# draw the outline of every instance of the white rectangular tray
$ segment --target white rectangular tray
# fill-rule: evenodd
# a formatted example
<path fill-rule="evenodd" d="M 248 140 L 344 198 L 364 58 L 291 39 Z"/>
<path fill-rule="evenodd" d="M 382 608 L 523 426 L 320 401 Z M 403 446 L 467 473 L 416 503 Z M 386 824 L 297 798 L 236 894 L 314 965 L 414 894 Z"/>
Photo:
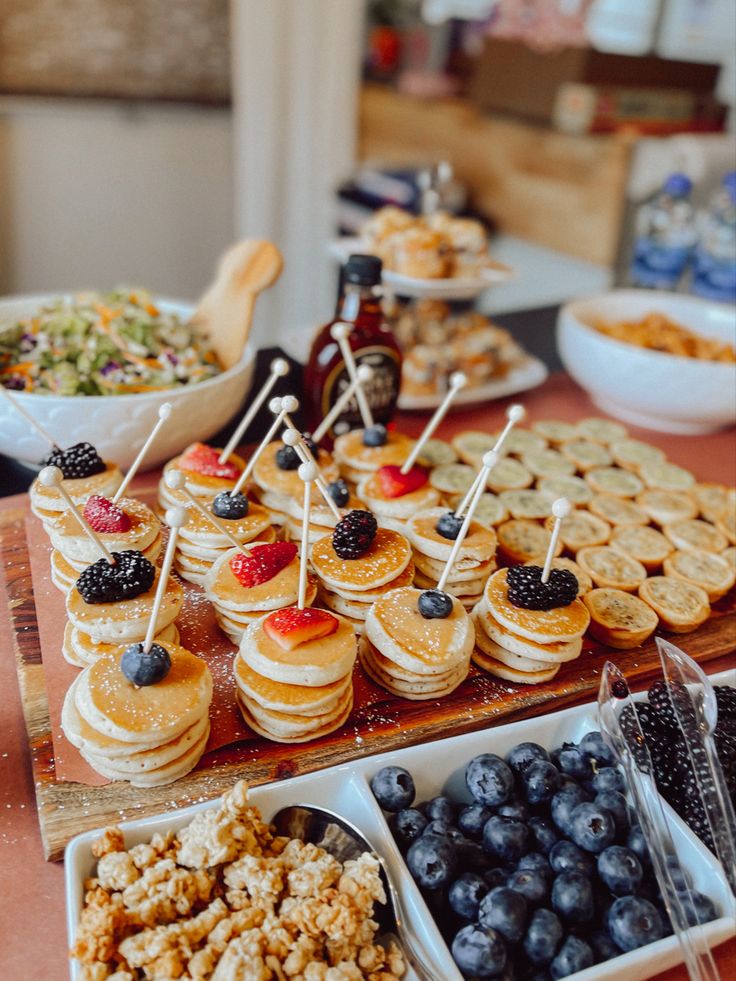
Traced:
<path fill-rule="evenodd" d="M 378 770 L 389 763 L 405 767 L 413 776 L 419 802 L 445 792 L 458 799 L 471 800 L 463 778 L 465 764 L 478 753 L 493 752 L 503 756 L 520 741 L 534 741 L 552 750 L 565 741 L 578 741 L 588 730 L 598 728 L 595 702 L 560 712 L 374 756 L 299 777 L 253 788 L 250 796 L 267 820 L 282 806 L 303 803 L 328 807 L 358 825 L 386 863 L 390 876 L 402 894 L 406 915 L 440 981 L 463 981 L 421 895 L 410 875 L 370 790 L 369 781 Z M 710 896 L 724 915 L 702 928 L 712 947 L 734 935 L 733 901 L 714 856 L 672 811 L 673 839 L 683 866 L 690 874 L 696 889 Z M 676 937 L 672 936 L 572 975 L 575 981 L 642 981 L 683 961 Z M 65 849 L 65 869 L 68 936 L 72 945 L 84 896 L 83 881 L 93 874 L 95 862 L 90 848 L 100 831 L 89 831 L 74 838 Z M 127 847 L 150 839 L 154 832 L 176 831 L 188 823 L 196 812 L 212 807 L 217 802 L 210 801 L 157 816 L 121 824 Z M 711 676 L 714 683 L 736 686 L 736 669 Z M 77 962 L 69 963 L 72 981 L 80 979 Z M 634 697 L 642 700 L 645 692 Z"/>

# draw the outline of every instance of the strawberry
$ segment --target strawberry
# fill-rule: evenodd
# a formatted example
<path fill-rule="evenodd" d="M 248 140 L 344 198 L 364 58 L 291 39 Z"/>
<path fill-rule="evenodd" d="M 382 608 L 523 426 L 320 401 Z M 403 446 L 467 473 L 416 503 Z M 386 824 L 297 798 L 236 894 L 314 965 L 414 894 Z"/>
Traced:
<path fill-rule="evenodd" d="M 131 527 L 131 521 L 129 517 L 121 508 L 105 497 L 98 495 L 91 495 L 84 506 L 83 515 L 93 531 L 100 533 L 123 533 L 129 531 Z"/>
<path fill-rule="evenodd" d="M 244 587 L 249 588 L 270 580 L 289 564 L 295 557 L 297 553 L 297 546 L 292 542 L 277 542 L 269 544 L 257 545 L 252 548 L 249 557 L 239 550 L 230 560 L 230 567 L 234 575 Z"/>
<path fill-rule="evenodd" d="M 324 638 L 337 630 L 340 621 L 331 614 L 321 609 L 289 607 L 270 614 L 263 621 L 264 632 L 284 650 L 293 650 L 298 646 L 313 640 Z"/>
<path fill-rule="evenodd" d="M 413 466 L 406 474 L 402 474 L 399 466 L 393 465 L 385 465 L 378 470 L 378 477 L 382 493 L 387 498 L 397 498 L 417 490 L 425 485 L 429 479 L 424 468 Z"/>
<path fill-rule="evenodd" d="M 219 463 L 220 451 L 203 443 L 193 443 L 181 456 L 178 463 L 179 469 L 192 471 L 207 476 L 236 480 L 240 474 L 240 468 L 230 461 Z"/>

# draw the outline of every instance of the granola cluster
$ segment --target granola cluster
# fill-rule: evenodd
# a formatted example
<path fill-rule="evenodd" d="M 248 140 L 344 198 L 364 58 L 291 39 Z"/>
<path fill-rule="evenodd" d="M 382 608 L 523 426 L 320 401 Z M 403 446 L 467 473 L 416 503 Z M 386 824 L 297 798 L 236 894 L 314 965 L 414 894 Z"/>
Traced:
<path fill-rule="evenodd" d="M 386 902 L 376 857 L 368 853 L 342 864 L 322 849 L 302 841 L 275 836 L 248 801 L 247 786 L 242 780 L 226 793 L 219 808 L 201 812 L 177 834 L 154 835 L 149 842 L 126 849 L 120 830 L 109 827 L 92 848 L 97 861 L 96 876 L 86 881 L 85 902 L 71 956 L 80 960 L 82 981 L 173 981 L 179 979 L 226 981 L 395 981 L 404 974 L 404 960 L 395 944 L 386 949 L 374 943 L 378 924 L 371 918 L 375 902 Z"/>

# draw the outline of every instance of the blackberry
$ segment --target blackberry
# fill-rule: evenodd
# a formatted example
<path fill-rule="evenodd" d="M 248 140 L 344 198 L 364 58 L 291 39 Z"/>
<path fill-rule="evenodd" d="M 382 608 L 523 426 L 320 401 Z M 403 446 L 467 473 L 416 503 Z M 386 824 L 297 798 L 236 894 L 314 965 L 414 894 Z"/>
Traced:
<path fill-rule="evenodd" d="M 332 536 L 333 547 L 338 557 L 346 559 L 356 559 L 366 552 L 374 540 L 377 530 L 377 520 L 370 511 L 356 509 L 351 511 L 337 523 Z"/>
<path fill-rule="evenodd" d="M 715 693 L 718 710 L 718 727 L 720 728 L 722 724 L 728 724 L 730 728 L 736 728 L 736 689 L 728 686 L 714 686 Z"/>
<path fill-rule="evenodd" d="M 344 507 L 348 502 L 350 494 L 348 486 L 344 479 L 340 478 L 329 484 L 327 489 L 330 496 L 334 502 L 338 507 Z"/>
<path fill-rule="evenodd" d="M 247 497 L 241 493 L 231 494 L 228 490 L 218 494 L 214 499 L 212 507 L 212 511 L 215 516 L 227 520 L 236 520 L 246 516 L 249 509 L 249 502 Z"/>
<path fill-rule="evenodd" d="M 565 569 L 552 569 L 547 583 L 541 583 L 542 568 L 538 566 L 515 566 L 507 569 L 508 599 L 514 606 L 536 610 L 545 610 L 570 605 L 577 596 L 579 582 L 570 571 Z"/>
<path fill-rule="evenodd" d="M 677 728 L 678 724 L 670 692 L 670 687 L 666 681 L 662 680 L 658 680 L 651 685 L 648 691 L 648 700 L 650 705 L 661 720 L 671 728 Z"/>
<path fill-rule="evenodd" d="M 84 442 L 76 444 L 63 450 L 58 448 L 52 450 L 42 461 L 42 466 L 54 466 L 60 469 L 65 479 L 75 479 L 89 477 L 105 471 L 106 465 L 92 445 Z"/>
<path fill-rule="evenodd" d="M 86 568 L 76 581 L 76 587 L 85 602 L 91 604 L 107 603 L 134 598 L 150 590 L 155 578 L 155 567 L 140 551 L 128 550 L 121 552 L 112 552 L 114 564 L 110 564 L 104 557 Z"/>

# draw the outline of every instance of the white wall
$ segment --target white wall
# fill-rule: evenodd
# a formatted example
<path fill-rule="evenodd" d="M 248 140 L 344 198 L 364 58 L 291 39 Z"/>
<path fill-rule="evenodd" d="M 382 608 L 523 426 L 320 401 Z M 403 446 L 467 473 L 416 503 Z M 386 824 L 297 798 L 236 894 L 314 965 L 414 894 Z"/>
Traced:
<path fill-rule="evenodd" d="M 229 110 L 19 98 L 0 100 L 0 292 L 112 287 L 120 283 L 143 285 L 162 295 L 195 298 L 212 277 L 217 257 L 234 238 L 231 118 Z"/>

